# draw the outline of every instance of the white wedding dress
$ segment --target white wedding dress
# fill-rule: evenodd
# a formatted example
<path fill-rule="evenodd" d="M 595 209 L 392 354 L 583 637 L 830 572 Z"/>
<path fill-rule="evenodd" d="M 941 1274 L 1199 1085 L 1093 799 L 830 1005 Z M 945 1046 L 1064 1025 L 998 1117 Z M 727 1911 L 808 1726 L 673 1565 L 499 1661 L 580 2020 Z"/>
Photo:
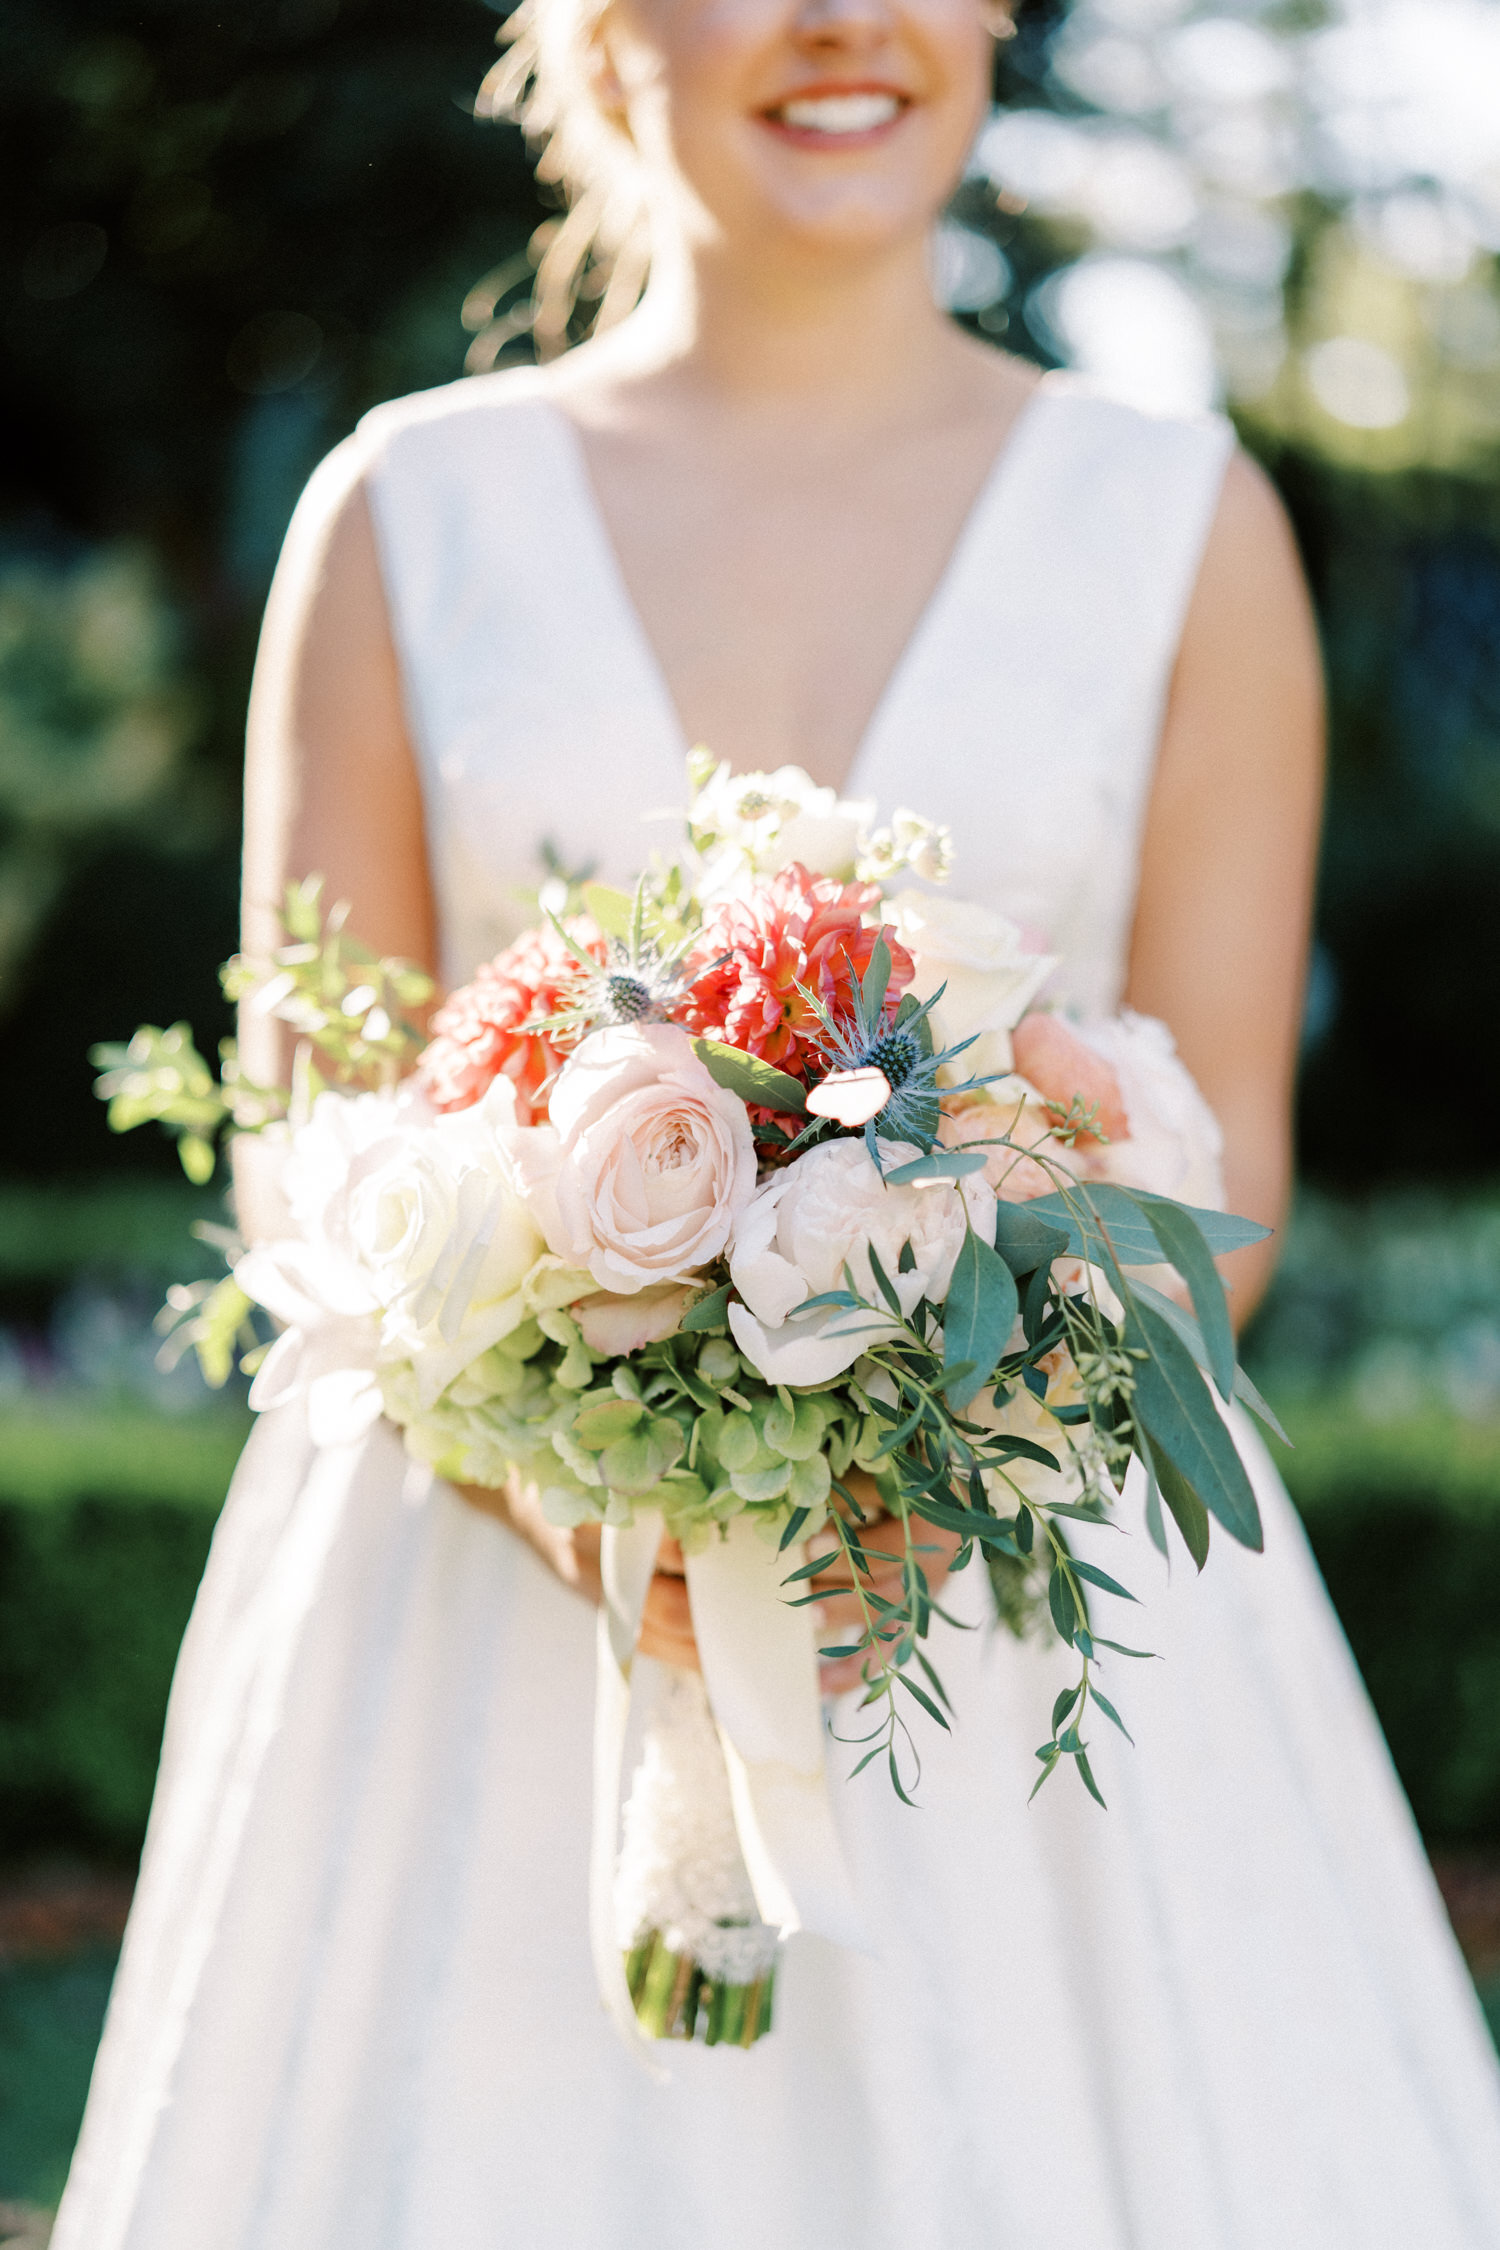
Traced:
<path fill-rule="evenodd" d="M 652 2083 L 602 2015 L 587 1942 L 594 1621 L 511 1536 L 406 1462 L 392 1429 L 315 1454 L 295 1404 L 261 1421 L 233 1485 L 179 1665 L 142 1878 L 54 2250 L 1207 2250 L 1492 2250 L 1500 2241 L 1500 2090 L 1486 2034 L 1389 1761 L 1292 1509 L 1257 1437 L 1241 1433 L 1267 1524 L 1263 1558 L 1216 1537 L 1206 1573 L 1101 1533 L 1108 1564 L 1145 1598 L 1115 1634 L 1162 1655 L 1105 1675 L 1139 1747 L 1097 1727 L 1091 1752 L 1107 1813 L 1064 1770 L 1028 1809 L 1060 1658 L 992 1627 L 980 1570 L 952 1581 L 952 1605 L 976 1630 L 938 1629 L 935 1655 L 960 1717 L 951 1739 L 928 1730 L 920 1811 L 899 1806 L 878 1767 L 832 1791 L 874 1954 L 794 1938 L 781 1971 L 775 2033 L 750 2052 L 671 2048 L 669 2084 Z M 1054 379 L 1041 386 L 995 469 L 864 739 L 849 790 L 951 822 L 959 845 L 953 891 L 998 904 L 1063 956 L 1062 994 L 1090 1011 L 1118 1000 L 1143 811 L 1173 654 L 1231 441 L 1222 423 L 1155 420 Z M 542 842 L 624 878 L 656 835 L 640 817 L 682 803 L 684 738 L 591 497 L 578 444 L 539 376 L 501 374 L 380 409 L 362 429 L 441 902 L 447 975 L 457 980 L 522 925 Z"/>

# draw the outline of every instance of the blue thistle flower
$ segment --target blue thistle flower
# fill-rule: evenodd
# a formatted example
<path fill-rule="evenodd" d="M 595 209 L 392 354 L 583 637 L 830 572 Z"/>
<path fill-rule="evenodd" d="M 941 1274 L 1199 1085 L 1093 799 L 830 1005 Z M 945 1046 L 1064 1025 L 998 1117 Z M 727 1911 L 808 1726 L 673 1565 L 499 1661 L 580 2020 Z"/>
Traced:
<path fill-rule="evenodd" d="M 574 960 L 576 974 L 564 997 L 564 1003 L 538 1028 L 576 1032 L 581 1036 L 598 1028 L 669 1021 L 687 993 L 680 966 L 696 939 L 694 931 L 679 929 L 670 943 L 657 931 L 648 933 L 644 877 L 638 886 L 628 929 L 623 936 L 606 932 L 607 960 L 602 964 L 583 950 L 554 916 L 547 916 Z"/>
<path fill-rule="evenodd" d="M 929 1018 L 947 986 L 943 985 L 922 1003 L 909 994 L 903 998 L 892 1021 L 886 1019 L 885 1004 L 892 959 L 882 931 L 863 978 L 854 982 L 853 1014 L 836 1021 L 816 995 L 799 986 L 826 1033 L 819 1045 L 833 1079 L 878 1073 L 886 1086 L 881 1108 L 858 1127 L 844 1126 L 845 1131 L 860 1130 L 879 1169 L 878 1140 L 904 1142 L 929 1153 L 935 1143 L 939 1127 L 941 1095 L 971 1092 L 989 1080 L 975 1077 L 941 1089 L 938 1076 L 975 1042 L 972 1037 L 951 1047 L 935 1048 Z M 827 1120 L 821 1118 L 798 1139 L 804 1142 L 824 1132 Z M 881 1090 L 872 1075 L 874 1093 Z"/>

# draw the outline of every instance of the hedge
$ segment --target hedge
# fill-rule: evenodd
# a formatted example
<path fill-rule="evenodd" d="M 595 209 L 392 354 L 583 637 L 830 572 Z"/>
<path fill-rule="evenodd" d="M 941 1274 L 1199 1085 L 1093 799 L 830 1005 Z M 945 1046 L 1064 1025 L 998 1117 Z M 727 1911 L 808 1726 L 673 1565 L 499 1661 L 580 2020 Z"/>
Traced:
<path fill-rule="evenodd" d="M 7 1855 L 62 1847 L 120 1860 L 136 1852 L 145 1823 L 171 1667 L 244 1425 L 232 1411 L 172 1422 L 142 1412 L 95 1409 L 66 1416 L 0 1415 L 0 1833 Z M 1461 1424 L 1446 1415 L 1376 1426 L 1322 1403 L 1289 1416 L 1297 1449 L 1281 1459 L 1425 1833 L 1445 1845 L 1500 1842 L 1500 1427 Z"/>
<path fill-rule="evenodd" d="M 64 1419 L 36 1412 L 0 1415 L 0 1848 L 8 1858 L 62 1848 L 114 1860 L 134 1858 L 144 1830 L 173 1664 L 244 1428 L 243 1418 L 229 1412 L 173 1421 L 136 1409 L 78 1408 Z"/>

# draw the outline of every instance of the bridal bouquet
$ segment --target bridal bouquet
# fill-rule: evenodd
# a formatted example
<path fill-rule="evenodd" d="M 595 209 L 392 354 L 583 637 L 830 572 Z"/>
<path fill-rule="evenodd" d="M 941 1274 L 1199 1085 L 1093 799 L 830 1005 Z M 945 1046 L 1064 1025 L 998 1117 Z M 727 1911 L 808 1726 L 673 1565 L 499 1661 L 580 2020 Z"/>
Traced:
<path fill-rule="evenodd" d="M 595 1949 L 606 1997 L 650 2034 L 749 2044 L 767 2029 L 779 1939 L 798 1925 L 858 1933 L 826 1806 L 814 1617 L 829 1582 L 853 1582 L 861 1623 L 823 1656 L 858 1660 L 864 1681 L 851 1724 L 904 1798 L 916 1774 L 914 1723 L 949 1724 L 930 1649 L 932 1531 L 957 1541 L 954 1570 L 987 1563 L 1010 1623 L 1041 1623 L 1077 1653 L 1077 1683 L 1054 1704 L 1036 1786 L 1067 1761 L 1097 1798 L 1084 1729 L 1094 1713 L 1124 1726 L 1098 1679 L 1109 1659 L 1141 1654 L 1098 1629 L 1098 1606 L 1131 1599 L 1122 1583 L 1072 1551 L 1069 1524 L 1107 1521 L 1131 1460 L 1145 1471 L 1149 1534 L 1164 1547 L 1169 1515 L 1201 1568 L 1212 1518 L 1246 1546 L 1260 1544 L 1256 1501 L 1214 1394 L 1261 1406 L 1236 1363 L 1216 1258 L 1265 1231 L 1217 1211 L 1217 1131 L 1160 1026 L 1131 1015 L 1076 1025 L 1039 1002 L 1053 963 L 996 911 L 946 899 L 947 834 L 907 812 L 884 829 L 795 770 L 740 777 L 696 754 L 684 844 L 625 890 L 551 880 L 534 926 L 439 1007 L 424 1038 L 404 1020 L 430 990 L 418 971 L 361 950 L 309 882 L 288 895 L 288 941 L 270 961 L 227 964 L 229 996 L 285 1018 L 300 1038 L 289 1092 L 247 1086 L 229 1054 L 217 1081 L 181 1026 L 96 1052 L 117 1126 L 154 1117 L 178 1134 L 190 1172 L 206 1178 L 220 1128 L 266 1132 L 284 1145 L 279 1238 L 233 1249 L 228 1280 L 172 1293 L 170 1317 L 221 1377 L 242 1349 L 259 1409 L 302 1398 L 316 1441 L 352 1443 L 383 1413 L 415 1458 L 454 1482 L 532 1485 L 554 1525 L 602 1525 L 604 1581 L 596 1806 Z M 620 1776 L 641 1607 L 663 1537 L 681 1543 L 703 1672 L 658 1677 L 618 1852 Z M 867 1533 L 878 1516 L 902 1530 L 899 1594 L 876 1592 Z M 281 1325 L 269 1346 L 253 1330 L 254 1306 Z"/>

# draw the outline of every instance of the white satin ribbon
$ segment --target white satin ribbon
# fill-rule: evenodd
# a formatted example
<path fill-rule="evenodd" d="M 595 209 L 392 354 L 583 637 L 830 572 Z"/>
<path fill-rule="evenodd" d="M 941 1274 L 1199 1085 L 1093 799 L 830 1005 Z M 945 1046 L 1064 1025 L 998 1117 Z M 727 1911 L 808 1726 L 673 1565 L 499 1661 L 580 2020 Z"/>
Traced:
<path fill-rule="evenodd" d="M 605 1527 L 601 1542 L 602 1603 L 597 1626 L 596 1697 L 590 1885 L 590 1937 L 598 1990 L 613 2023 L 653 2077 L 664 2081 L 667 2075 L 652 2055 L 653 2045 L 641 2028 L 630 1995 L 616 1923 L 614 1892 L 623 1762 L 630 1706 L 630 1677 L 643 1611 L 664 1529 L 659 1512 L 643 1510 L 629 1528 Z"/>
<path fill-rule="evenodd" d="M 810 1608 L 794 1608 L 783 1598 L 782 1581 L 801 1553 L 780 1554 L 740 1516 L 686 1563 L 688 1592 L 705 1687 L 724 1751 L 739 1841 L 761 1916 L 787 1936 L 802 1929 L 865 1952 L 871 1944 L 839 1842 L 828 1797 L 815 1633 Z M 599 1620 L 591 1880 L 591 1940 L 599 1990 L 611 2018 L 654 2075 L 664 2076 L 631 2004 L 616 1924 L 614 1890 L 622 1777 L 634 1652 L 663 1530 L 661 1515 L 646 1511 L 628 1528 L 606 1527 L 600 1544 L 604 1599 Z"/>
<path fill-rule="evenodd" d="M 812 1606 L 794 1607 L 784 1598 L 783 1581 L 801 1558 L 801 1550 L 781 1554 L 741 1515 L 686 1564 L 690 1605 L 705 1685 L 725 1753 L 740 1844 L 762 1918 L 779 1926 L 784 1937 L 802 1929 L 866 1952 L 871 1944 L 843 1855 L 828 1794 L 815 1627 Z"/>

